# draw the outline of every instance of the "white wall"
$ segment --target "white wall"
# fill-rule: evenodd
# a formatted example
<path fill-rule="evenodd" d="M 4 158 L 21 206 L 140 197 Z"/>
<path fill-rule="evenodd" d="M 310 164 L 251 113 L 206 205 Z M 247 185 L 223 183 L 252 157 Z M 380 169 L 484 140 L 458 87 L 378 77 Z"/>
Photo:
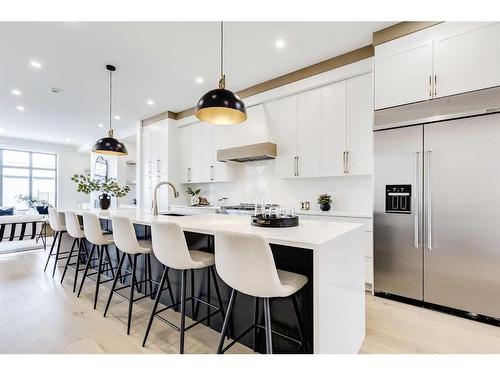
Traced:
<path fill-rule="evenodd" d="M 53 153 L 57 154 L 58 158 L 57 199 L 57 207 L 62 209 L 67 208 L 75 208 L 80 203 L 85 203 L 89 200 L 87 195 L 76 192 L 76 185 L 70 179 L 73 174 L 77 173 L 81 173 L 85 174 L 85 170 L 90 167 L 89 161 L 88 152 L 78 152 L 76 146 L 65 145 L 14 138 L 6 137 L 0 137 L 0 147 L 22 150 Z"/>
<path fill-rule="evenodd" d="M 119 157 L 117 161 L 117 173 L 118 183 L 122 186 L 128 185 L 131 189 L 127 196 L 118 199 L 118 204 L 133 204 L 133 200 L 136 198 L 137 194 L 136 184 L 128 183 L 133 182 L 137 180 L 136 171 L 137 166 L 127 164 L 127 161 L 136 161 L 136 146 L 135 142 L 125 141 L 124 143 L 127 148 L 128 154 L 127 156 Z"/>
<path fill-rule="evenodd" d="M 356 213 L 372 213 L 372 176 L 347 176 L 324 178 L 282 179 L 276 177 L 275 170 L 275 164 L 273 160 L 243 163 L 235 166 L 235 176 L 234 181 L 221 183 L 180 185 L 181 195 L 178 200 L 172 199 L 171 204 L 189 204 L 188 197 L 185 191 L 188 186 L 196 186 L 202 189 L 201 195 L 207 198 L 212 205 L 219 205 L 218 199 L 224 197 L 228 198 L 227 204 L 238 204 L 242 202 L 251 203 L 259 202 L 274 203 L 299 208 L 301 201 L 310 201 L 312 210 L 318 210 L 317 197 L 323 193 L 331 194 L 333 199 L 333 209 L 339 211 L 346 211 Z"/>

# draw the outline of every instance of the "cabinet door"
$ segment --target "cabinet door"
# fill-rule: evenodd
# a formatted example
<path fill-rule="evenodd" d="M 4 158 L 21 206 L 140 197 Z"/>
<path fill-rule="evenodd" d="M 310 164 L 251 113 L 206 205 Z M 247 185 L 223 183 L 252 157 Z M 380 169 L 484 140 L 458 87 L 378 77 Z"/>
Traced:
<path fill-rule="evenodd" d="M 270 122 L 277 147 L 276 168 L 278 178 L 291 178 L 295 177 L 295 161 L 297 144 L 296 143 L 297 136 L 296 131 L 296 96 L 290 96 L 271 103 L 266 106 L 271 122 Z"/>
<path fill-rule="evenodd" d="M 190 170 L 191 166 L 191 140 L 192 126 L 185 126 L 179 129 L 179 140 L 180 148 L 179 146 L 180 169 L 180 182 L 185 183 L 190 182 L 191 176 Z"/>
<path fill-rule="evenodd" d="M 142 182 L 143 186 L 142 200 L 141 205 L 143 209 L 150 210 L 152 207 L 152 185 L 153 183 L 151 174 L 145 174 L 144 173 Z"/>
<path fill-rule="evenodd" d="M 372 95 L 373 91 L 371 74 L 365 74 L 347 80 L 347 139 L 346 170 L 349 175 L 371 175 L 373 172 L 373 106 Z"/>
<path fill-rule="evenodd" d="M 313 89 L 297 95 L 297 152 L 296 173 L 298 177 L 319 177 L 320 155 L 320 117 L 321 119 L 320 89 Z"/>
<path fill-rule="evenodd" d="M 151 126 L 147 126 L 142 128 L 142 154 L 144 162 L 143 167 L 143 173 L 148 174 L 152 173 L 152 154 L 151 150 L 152 144 L 152 130 Z"/>
<path fill-rule="evenodd" d="M 188 126 L 191 127 L 188 141 L 190 146 L 189 145 L 190 175 L 189 182 L 202 182 L 202 177 L 201 148 L 202 140 L 201 136 L 202 130 L 202 126 L 200 123 L 196 123 L 196 124 Z"/>
<path fill-rule="evenodd" d="M 321 122 L 320 165 L 320 176 L 339 176 L 344 175 L 344 168 L 343 159 L 346 143 L 346 81 L 344 80 L 321 88 Z"/>
<path fill-rule="evenodd" d="M 375 109 L 379 109 L 389 107 L 426 100 L 432 97 L 431 79 L 433 72 L 433 50 L 432 41 L 419 47 L 390 56 L 382 58 L 375 59 L 374 67 L 375 77 Z"/>
<path fill-rule="evenodd" d="M 495 24 L 486 27 L 449 38 L 435 41 L 434 48 L 434 59 L 436 79 L 435 87 L 436 97 L 446 96 L 500 85 L 500 24 Z"/>
<path fill-rule="evenodd" d="M 230 127 L 224 126 L 217 126 L 214 128 L 213 141 L 213 160 L 211 166 L 211 180 L 219 182 L 225 181 L 229 181 L 231 178 L 230 173 L 231 167 L 230 163 L 218 162 L 217 159 L 217 150 L 222 149 L 225 140 L 230 129 Z"/>
<path fill-rule="evenodd" d="M 213 181 L 214 177 L 213 169 L 215 161 L 214 138 L 214 134 L 216 125 L 200 122 L 198 127 L 200 134 L 200 143 L 199 147 L 200 159 L 200 182 L 208 182 Z"/>

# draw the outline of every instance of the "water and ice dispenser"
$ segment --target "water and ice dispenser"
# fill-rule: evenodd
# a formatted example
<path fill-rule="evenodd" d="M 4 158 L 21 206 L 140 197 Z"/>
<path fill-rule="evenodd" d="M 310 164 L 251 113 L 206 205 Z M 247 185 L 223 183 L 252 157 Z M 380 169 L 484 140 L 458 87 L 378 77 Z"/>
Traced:
<path fill-rule="evenodd" d="M 386 205 L 386 213 L 409 214 L 411 213 L 411 185 L 409 184 L 407 185 L 386 185 L 386 195 L 385 199 Z"/>

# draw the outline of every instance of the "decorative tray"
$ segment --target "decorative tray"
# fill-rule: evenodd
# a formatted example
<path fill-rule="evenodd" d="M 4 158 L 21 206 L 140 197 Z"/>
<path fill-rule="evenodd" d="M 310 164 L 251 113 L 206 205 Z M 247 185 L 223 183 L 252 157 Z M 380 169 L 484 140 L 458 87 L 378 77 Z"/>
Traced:
<path fill-rule="evenodd" d="M 251 216 L 251 225 L 261 227 L 283 228 L 290 227 L 299 226 L 299 217 L 297 216 L 275 217 L 271 217 L 273 216 L 258 214 L 260 215 L 255 215 Z"/>

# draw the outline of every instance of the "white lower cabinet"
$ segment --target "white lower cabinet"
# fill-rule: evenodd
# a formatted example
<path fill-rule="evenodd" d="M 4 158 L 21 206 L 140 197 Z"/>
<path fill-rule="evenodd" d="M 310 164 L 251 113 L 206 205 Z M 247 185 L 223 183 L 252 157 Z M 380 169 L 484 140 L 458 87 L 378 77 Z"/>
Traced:
<path fill-rule="evenodd" d="M 342 222 L 348 222 L 364 224 L 365 226 L 364 246 L 365 262 L 365 281 L 367 289 L 371 290 L 373 285 L 373 220 L 370 218 L 364 218 L 340 216 L 335 216 L 315 215 L 313 214 L 309 215 L 299 214 L 300 218 L 299 220 L 315 220 L 319 221 Z"/>

